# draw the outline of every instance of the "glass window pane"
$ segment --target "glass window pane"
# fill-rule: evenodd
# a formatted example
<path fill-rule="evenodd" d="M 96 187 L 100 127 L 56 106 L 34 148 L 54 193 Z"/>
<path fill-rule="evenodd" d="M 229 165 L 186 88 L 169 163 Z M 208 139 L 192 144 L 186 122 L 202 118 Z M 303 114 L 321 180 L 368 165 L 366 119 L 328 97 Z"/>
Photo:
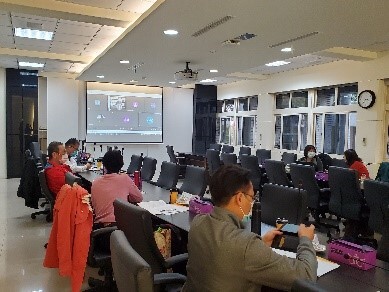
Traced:
<path fill-rule="evenodd" d="M 348 136 L 348 149 L 355 149 L 355 145 L 356 129 L 356 125 L 357 113 L 355 112 L 351 112 L 349 113 L 349 117 Z"/>
<path fill-rule="evenodd" d="M 220 143 L 227 144 L 231 143 L 230 142 L 230 118 L 221 118 L 220 121 Z"/>
<path fill-rule="evenodd" d="M 343 154 L 345 146 L 345 134 L 346 118 L 346 114 L 325 114 L 324 131 L 324 153 L 335 154 Z"/>
<path fill-rule="evenodd" d="M 317 101 L 316 106 L 334 106 L 335 104 L 335 88 L 331 88 L 327 89 L 321 89 L 317 90 Z"/>
<path fill-rule="evenodd" d="M 221 139 L 220 134 L 221 133 L 220 130 L 220 119 L 218 118 L 216 118 L 216 129 L 215 136 L 216 141 L 214 142 L 219 143 L 220 143 Z"/>
<path fill-rule="evenodd" d="M 346 105 L 357 104 L 358 85 L 351 85 L 349 86 L 339 87 L 338 92 L 338 104 L 341 105 Z"/>
<path fill-rule="evenodd" d="M 307 107 L 308 107 L 308 92 L 306 91 L 302 91 L 300 92 L 294 92 L 292 93 L 291 106 L 292 108 Z"/>
<path fill-rule="evenodd" d="M 233 112 L 234 110 L 234 100 L 225 100 L 225 105 L 224 112 Z"/>
<path fill-rule="evenodd" d="M 249 105 L 249 109 L 250 111 L 253 110 L 257 110 L 258 106 L 258 97 L 256 94 L 254 97 L 253 95 L 250 99 Z"/>
<path fill-rule="evenodd" d="M 291 150 L 297 150 L 298 142 L 298 129 L 299 115 L 293 115 L 289 116 L 283 116 L 283 122 L 282 143 L 282 149 Z"/>
<path fill-rule="evenodd" d="M 275 118 L 275 137 L 274 148 L 276 148 L 280 149 L 280 145 L 281 131 L 281 117 L 280 115 L 276 115 Z"/>
<path fill-rule="evenodd" d="M 242 135 L 243 121 L 243 117 L 237 117 L 238 127 L 237 144 L 238 145 L 242 145 Z"/>
<path fill-rule="evenodd" d="M 289 104 L 290 94 L 288 93 L 283 93 L 281 94 L 277 94 L 276 97 L 276 109 L 282 109 L 289 108 Z"/>
<path fill-rule="evenodd" d="M 316 114 L 315 117 L 315 146 L 317 150 L 317 151 L 321 151 L 322 147 L 322 142 L 323 144 L 322 137 L 323 129 L 322 124 L 323 118 L 323 114 Z"/>
<path fill-rule="evenodd" d="M 305 147 L 307 144 L 308 126 L 308 114 L 301 114 L 300 117 L 300 151 L 303 151 Z"/>
<path fill-rule="evenodd" d="M 240 133 L 242 138 L 241 140 L 242 144 L 239 144 L 239 141 L 238 143 L 239 145 L 250 146 L 254 146 L 254 136 L 256 125 L 256 117 L 243 117 L 243 126 Z"/>
<path fill-rule="evenodd" d="M 248 111 L 248 100 L 250 99 L 246 98 L 239 98 L 239 106 L 238 111 Z"/>

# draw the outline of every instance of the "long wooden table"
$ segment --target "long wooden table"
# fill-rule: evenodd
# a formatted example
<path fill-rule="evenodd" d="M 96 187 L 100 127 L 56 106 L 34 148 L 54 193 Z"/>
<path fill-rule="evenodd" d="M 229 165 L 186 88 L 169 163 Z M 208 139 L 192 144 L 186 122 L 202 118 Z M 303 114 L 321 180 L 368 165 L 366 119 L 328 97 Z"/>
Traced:
<path fill-rule="evenodd" d="M 329 291 L 362 291 L 366 292 L 389 291 L 389 263 L 377 260 L 376 267 L 365 272 L 341 263 L 339 268 L 318 278 L 318 282 L 320 286 Z M 170 224 L 172 224 L 184 231 L 188 232 L 194 215 L 186 212 L 170 215 L 155 215 L 160 219 Z M 169 203 L 169 191 L 161 188 L 149 183 L 143 182 L 142 189 L 144 201 L 163 200 Z M 81 173 L 79 175 L 85 183 L 91 184 L 101 174 L 90 171 Z"/>

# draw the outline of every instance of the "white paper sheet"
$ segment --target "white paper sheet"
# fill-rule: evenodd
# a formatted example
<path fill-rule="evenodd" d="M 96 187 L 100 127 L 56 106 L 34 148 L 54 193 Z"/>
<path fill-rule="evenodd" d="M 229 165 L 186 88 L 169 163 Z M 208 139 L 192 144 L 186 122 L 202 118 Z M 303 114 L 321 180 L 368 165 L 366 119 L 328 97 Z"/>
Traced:
<path fill-rule="evenodd" d="M 158 201 L 141 202 L 137 204 L 142 208 L 150 212 L 151 214 L 156 215 L 162 214 L 165 215 L 172 215 L 177 213 L 184 212 L 189 210 L 189 208 L 185 206 L 181 206 L 169 204 L 165 203 L 162 199 Z"/>

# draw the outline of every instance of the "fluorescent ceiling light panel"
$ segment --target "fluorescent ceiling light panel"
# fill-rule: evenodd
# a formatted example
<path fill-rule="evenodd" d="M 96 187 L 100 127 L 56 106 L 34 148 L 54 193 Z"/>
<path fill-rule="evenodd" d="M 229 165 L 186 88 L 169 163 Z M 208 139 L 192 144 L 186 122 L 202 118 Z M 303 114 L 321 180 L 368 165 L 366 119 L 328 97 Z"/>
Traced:
<path fill-rule="evenodd" d="M 283 52 L 291 52 L 292 50 L 292 48 L 290 47 L 286 47 L 280 50 Z"/>
<path fill-rule="evenodd" d="M 207 83 L 215 82 L 218 80 L 212 79 L 203 79 L 205 80 L 201 80 L 200 82 Z"/>
<path fill-rule="evenodd" d="M 133 79 L 128 82 L 133 83 L 137 83 L 139 81 L 135 80 L 133 80 Z"/>
<path fill-rule="evenodd" d="M 20 61 L 18 63 L 20 68 L 21 67 L 27 67 L 40 68 L 44 67 L 44 64 L 42 63 L 33 63 Z"/>
<path fill-rule="evenodd" d="M 169 84 L 176 84 L 176 82 L 174 81 L 170 81 Z"/>
<path fill-rule="evenodd" d="M 289 64 L 291 62 L 281 61 L 276 61 L 274 62 L 273 62 L 265 64 L 266 66 L 273 67 L 281 66 Z"/>
<path fill-rule="evenodd" d="M 96 77 L 101 79 L 104 78 L 104 75 L 97 75 Z"/>
<path fill-rule="evenodd" d="M 218 70 L 216 69 L 210 69 L 209 72 L 212 73 L 218 73 Z"/>
<path fill-rule="evenodd" d="M 165 30 L 164 33 L 166 35 L 177 35 L 178 33 L 178 31 L 171 29 L 167 30 Z"/>
<path fill-rule="evenodd" d="M 131 62 L 128 60 L 120 60 L 120 63 L 123 64 L 128 64 Z"/>
<path fill-rule="evenodd" d="M 25 38 L 35 39 L 44 40 L 52 40 L 53 36 L 53 32 L 43 31 L 39 30 L 35 30 L 24 28 L 15 28 L 15 36 Z"/>

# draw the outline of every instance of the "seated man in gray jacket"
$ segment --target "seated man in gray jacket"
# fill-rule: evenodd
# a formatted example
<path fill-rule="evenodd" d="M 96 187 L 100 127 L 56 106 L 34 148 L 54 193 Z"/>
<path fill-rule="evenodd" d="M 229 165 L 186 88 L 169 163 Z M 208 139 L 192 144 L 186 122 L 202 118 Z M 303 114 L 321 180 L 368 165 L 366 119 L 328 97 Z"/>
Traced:
<path fill-rule="evenodd" d="M 315 281 L 317 276 L 317 261 L 315 252 L 311 242 L 314 235 L 314 226 L 307 227 L 303 224 L 298 228 L 299 242 L 296 260 L 276 254 L 270 247 L 275 236 L 282 233 L 273 229 L 261 237 L 244 229 L 243 224 L 251 210 L 254 199 L 254 190 L 248 175 L 248 171 L 238 166 L 232 165 L 222 166 L 212 177 L 210 184 L 210 190 L 215 207 L 211 214 L 197 216 L 192 222 L 188 240 L 188 249 L 189 257 L 187 265 L 187 281 L 182 291 L 250 291 L 260 291 L 262 285 L 284 290 L 290 290 L 295 279 L 303 278 Z"/>

